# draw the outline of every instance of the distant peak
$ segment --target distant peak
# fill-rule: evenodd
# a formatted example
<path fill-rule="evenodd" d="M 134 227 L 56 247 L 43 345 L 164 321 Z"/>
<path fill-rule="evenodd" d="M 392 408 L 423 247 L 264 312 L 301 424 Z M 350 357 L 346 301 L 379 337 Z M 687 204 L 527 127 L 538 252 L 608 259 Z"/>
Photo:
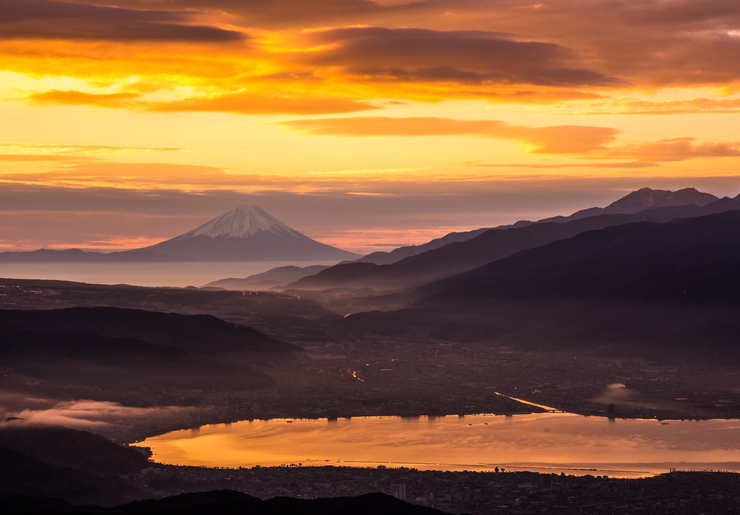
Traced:
<path fill-rule="evenodd" d="M 181 236 L 181 238 L 189 238 L 197 236 L 206 236 L 214 238 L 221 237 L 231 237 L 242 238 L 254 236 L 261 232 L 270 232 L 281 235 L 300 235 L 298 233 L 256 205 L 241 205 L 236 208 Z"/>
<path fill-rule="evenodd" d="M 711 194 L 701 192 L 691 187 L 682 189 L 674 192 L 669 190 L 656 190 L 646 187 L 630 193 L 624 197 L 607 206 L 604 211 L 608 213 L 636 213 L 645 209 L 663 207 L 687 205 L 694 204 L 698 206 L 704 206 L 719 199 Z"/>
<path fill-rule="evenodd" d="M 234 213 L 254 213 L 259 215 L 264 216 L 270 217 L 271 216 L 258 206 L 245 204 L 242 204 L 230 212 L 225 214 Z"/>

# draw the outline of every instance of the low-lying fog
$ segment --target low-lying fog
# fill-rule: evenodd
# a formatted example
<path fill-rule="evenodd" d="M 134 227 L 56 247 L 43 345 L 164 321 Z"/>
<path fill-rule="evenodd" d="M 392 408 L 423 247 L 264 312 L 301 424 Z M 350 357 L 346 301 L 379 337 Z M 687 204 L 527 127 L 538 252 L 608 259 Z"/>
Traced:
<path fill-rule="evenodd" d="M 20 263 L 3 263 L 2 268 L 2 278 L 60 280 L 99 284 L 125 284 L 143 286 L 171 286 L 178 287 L 195 286 L 199 287 L 216 280 L 227 278 L 243 278 L 278 267 L 292 265 L 303 267 L 319 264 L 331 265 L 332 263 L 309 261 L 301 262 L 265 261 L 241 262 L 174 262 L 152 263 L 42 263 L 38 264 Z"/>
<path fill-rule="evenodd" d="M 11 392 L 0 392 L 0 417 L 4 420 L 20 419 L 19 423 L 45 424 L 62 426 L 74 429 L 92 429 L 98 427 L 123 423 L 130 424 L 153 417 L 181 414 L 194 410 L 188 407 L 154 407 L 148 408 L 126 407 L 114 402 L 86 400 L 61 401 L 41 398 L 34 398 Z"/>

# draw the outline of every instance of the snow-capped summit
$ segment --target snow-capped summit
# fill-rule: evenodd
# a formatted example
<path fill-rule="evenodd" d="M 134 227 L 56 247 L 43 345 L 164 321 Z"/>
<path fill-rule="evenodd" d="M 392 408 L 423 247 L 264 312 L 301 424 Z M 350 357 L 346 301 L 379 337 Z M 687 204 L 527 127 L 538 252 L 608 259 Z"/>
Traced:
<path fill-rule="evenodd" d="M 260 232 L 265 231 L 288 237 L 300 238 L 302 235 L 266 212 L 257 206 L 249 205 L 241 205 L 235 209 L 218 217 L 195 229 L 176 238 L 183 239 L 199 236 L 207 236 L 212 238 L 225 237 L 243 238 L 256 236 Z"/>
<path fill-rule="evenodd" d="M 210 261 L 311 261 L 317 260 L 336 261 L 355 259 L 358 255 L 318 242 L 296 231 L 258 207 L 249 205 L 242 205 L 182 235 L 137 251 L 149 251 L 157 255 L 189 260 Z"/>

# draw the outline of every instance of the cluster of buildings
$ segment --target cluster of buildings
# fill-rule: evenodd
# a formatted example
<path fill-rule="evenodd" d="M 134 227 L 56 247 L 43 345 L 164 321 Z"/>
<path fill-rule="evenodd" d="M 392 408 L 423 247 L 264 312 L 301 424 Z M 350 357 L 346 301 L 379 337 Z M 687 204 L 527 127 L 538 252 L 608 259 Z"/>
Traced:
<path fill-rule="evenodd" d="M 587 475 L 583 476 L 544 474 L 529 472 L 464 472 L 421 471 L 410 468 L 281 467 L 242 469 L 217 469 L 159 466 L 144 470 L 136 479 L 137 485 L 150 490 L 155 496 L 165 496 L 188 491 L 227 488 L 265 499 L 281 496 L 300 498 L 319 498 L 353 496 L 380 491 L 411 503 L 431 507 L 452 514 L 481 514 L 510 513 L 529 514 L 548 513 L 651 514 L 694 515 L 698 513 L 740 513 L 740 475 L 732 473 L 677 471 L 649 478 L 626 479 Z"/>

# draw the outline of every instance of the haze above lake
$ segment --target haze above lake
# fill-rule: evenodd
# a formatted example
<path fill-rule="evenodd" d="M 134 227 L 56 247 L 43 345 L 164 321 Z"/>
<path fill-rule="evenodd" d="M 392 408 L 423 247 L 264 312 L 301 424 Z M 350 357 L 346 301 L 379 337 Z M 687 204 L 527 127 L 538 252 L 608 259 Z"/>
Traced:
<path fill-rule="evenodd" d="M 261 273 L 273 268 L 290 265 L 302 267 L 318 264 L 332 264 L 332 263 L 310 261 L 302 262 L 262 261 L 240 261 L 236 262 L 174 262 L 132 263 L 75 263 L 47 264 L 5 263 L 0 265 L 0 277 L 6 278 L 62 280 L 98 284 L 126 284 L 142 286 L 171 286 L 175 287 L 202 286 L 213 281 L 226 278 L 244 278 L 251 275 Z"/>

